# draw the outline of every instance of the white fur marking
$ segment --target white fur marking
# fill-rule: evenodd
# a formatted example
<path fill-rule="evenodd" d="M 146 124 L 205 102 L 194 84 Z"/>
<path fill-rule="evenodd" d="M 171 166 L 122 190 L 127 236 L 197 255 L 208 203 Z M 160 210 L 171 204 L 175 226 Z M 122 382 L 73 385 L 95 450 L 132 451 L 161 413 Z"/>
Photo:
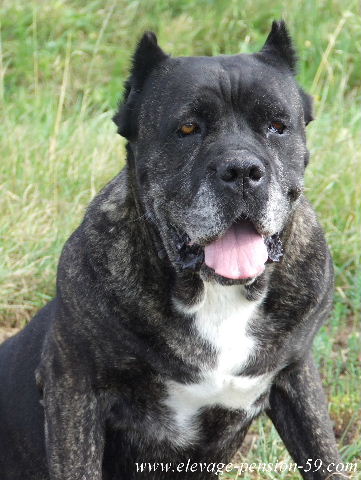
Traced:
<path fill-rule="evenodd" d="M 184 384 L 172 381 L 167 383 L 168 393 L 165 403 L 174 415 L 175 430 L 176 434 L 171 441 L 180 446 L 196 441 L 198 433 L 197 422 L 197 415 L 202 408 L 217 405 L 232 409 L 242 409 L 249 415 L 253 416 L 259 410 L 252 405 L 268 388 L 274 374 L 270 373 L 254 377 L 236 375 L 256 352 L 256 340 L 247 334 L 247 326 L 260 302 L 249 301 L 242 295 L 242 286 L 223 286 L 216 284 L 205 283 L 205 299 L 199 304 L 195 319 L 194 327 L 200 336 L 212 345 L 216 352 L 216 366 L 210 370 L 205 366 L 201 381 L 193 384 Z"/>
<path fill-rule="evenodd" d="M 196 329 L 201 336 L 212 345 L 217 352 L 218 361 L 217 370 L 227 373 L 237 373 L 246 362 L 251 354 L 255 349 L 255 340 L 246 333 L 248 323 L 260 302 L 252 302 L 247 300 L 242 293 L 242 287 L 238 285 L 228 286 L 222 286 L 218 284 L 210 284 L 205 282 L 205 293 L 206 299 L 196 315 L 195 324 Z"/>

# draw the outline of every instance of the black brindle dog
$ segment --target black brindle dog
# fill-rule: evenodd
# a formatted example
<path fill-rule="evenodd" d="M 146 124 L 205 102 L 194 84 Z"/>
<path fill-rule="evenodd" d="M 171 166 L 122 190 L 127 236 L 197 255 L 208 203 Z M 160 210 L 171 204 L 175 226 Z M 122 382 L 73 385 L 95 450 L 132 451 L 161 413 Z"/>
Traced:
<path fill-rule="evenodd" d="M 204 479 L 213 476 L 201 467 L 185 472 L 179 463 L 228 463 L 241 444 L 253 419 L 263 411 L 267 412 L 305 479 L 328 479 L 333 466 L 305 473 L 307 459 L 323 461 L 323 466 L 340 461 L 318 372 L 311 355 L 313 339 L 332 304 L 333 271 L 329 251 L 313 210 L 303 194 L 304 171 L 309 159 L 304 128 L 312 119 L 312 100 L 295 81 L 296 57 L 285 23 L 275 21 L 262 51 L 249 55 L 171 58 L 160 49 L 153 33 L 145 33 L 134 55 L 132 73 L 126 84 L 124 101 L 114 119 L 120 134 L 127 138 L 127 167 L 94 198 L 82 223 L 66 243 L 59 262 L 56 298 L 41 310 L 24 330 L 1 346 L 0 447 L 0 480 L 112 480 L 180 478 Z M 173 472 L 138 472 L 136 462 L 172 462 Z"/>

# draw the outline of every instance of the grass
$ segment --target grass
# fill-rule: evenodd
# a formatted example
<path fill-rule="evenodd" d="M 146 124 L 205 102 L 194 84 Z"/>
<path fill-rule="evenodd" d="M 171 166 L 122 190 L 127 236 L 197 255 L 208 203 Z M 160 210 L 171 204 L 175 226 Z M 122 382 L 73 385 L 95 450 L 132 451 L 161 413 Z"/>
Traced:
<path fill-rule="evenodd" d="M 316 120 L 307 128 L 312 156 L 307 175 L 308 194 L 321 218 L 335 261 L 336 275 L 335 309 L 332 316 L 315 341 L 315 352 L 330 400 L 330 409 L 344 461 L 360 461 L 361 444 L 360 397 L 360 327 L 361 283 L 359 238 L 361 222 L 360 95 L 360 26 L 357 1 L 342 2 L 331 0 L 289 2 L 257 0 L 194 0 L 102 1 L 58 0 L 53 2 L 16 0 L 3 0 L 0 9 L 0 217 L 0 283 L 0 327 L 22 327 L 54 293 L 56 265 L 63 243 L 80 221 L 86 206 L 97 191 L 120 170 L 124 162 L 124 142 L 117 136 L 110 118 L 122 89 L 136 40 L 146 28 L 156 31 L 163 49 L 175 55 L 235 53 L 255 51 L 260 48 L 274 18 L 285 18 L 294 37 L 300 56 L 299 82 L 315 97 Z M 285 448 L 268 421 L 262 417 L 254 426 L 239 456 L 250 463 L 286 458 Z M 241 478 L 276 478 L 269 474 L 258 475 L 254 472 Z M 295 474 L 277 474 L 277 478 L 300 478 Z"/>

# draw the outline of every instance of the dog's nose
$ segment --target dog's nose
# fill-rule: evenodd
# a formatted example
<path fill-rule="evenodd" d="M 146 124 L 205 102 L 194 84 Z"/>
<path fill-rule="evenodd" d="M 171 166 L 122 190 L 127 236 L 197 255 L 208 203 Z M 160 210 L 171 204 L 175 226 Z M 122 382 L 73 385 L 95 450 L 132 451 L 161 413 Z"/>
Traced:
<path fill-rule="evenodd" d="M 256 158 L 252 158 L 250 159 L 236 159 L 225 161 L 217 165 L 216 170 L 219 180 L 223 183 L 233 187 L 241 183 L 246 183 L 251 187 L 256 187 L 261 183 L 265 175 L 265 169 L 261 161 Z"/>

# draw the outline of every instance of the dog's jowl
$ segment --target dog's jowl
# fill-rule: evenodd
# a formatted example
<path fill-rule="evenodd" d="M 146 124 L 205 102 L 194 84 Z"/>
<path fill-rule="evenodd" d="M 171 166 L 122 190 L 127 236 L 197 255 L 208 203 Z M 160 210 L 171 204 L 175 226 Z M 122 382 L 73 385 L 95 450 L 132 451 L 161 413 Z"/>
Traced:
<path fill-rule="evenodd" d="M 169 57 L 158 45 L 154 34 L 146 33 L 138 45 L 122 103 L 114 118 L 119 133 L 127 139 L 127 167 L 93 199 L 82 223 L 66 243 L 59 262 L 56 298 L 40 311 L 23 331 L 5 342 L 0 348 L 0 480 L 113 480 L 183 478 L 203 479 L 215 476 L 203 465 L 230 462 L 243 440 L 253 419 L 263 411 L 270 417 L 305 479 L 326 479 L 333 468 L 305 472 L 308 459 L 319 460 L 326 466 L 340 462 L 317 369 L 312 358 L 312 340 L 331 308 L 333 278 L 331 258 L 315 214 L 303 193 L 304 172 L 308 162 L 305 128 L 312 119 L 312 100 L 295 81 L 296 57 L 284 22 L 275 22 L 263 48 L 255 54 L 211 57 Z M 147 470 L 145 462 L 160 462 L 156 471 Z M 163 471 L 161 463 L 171 462 L 171 473 Z M 181 467 L 192 462 L 192 473 Z"/>

